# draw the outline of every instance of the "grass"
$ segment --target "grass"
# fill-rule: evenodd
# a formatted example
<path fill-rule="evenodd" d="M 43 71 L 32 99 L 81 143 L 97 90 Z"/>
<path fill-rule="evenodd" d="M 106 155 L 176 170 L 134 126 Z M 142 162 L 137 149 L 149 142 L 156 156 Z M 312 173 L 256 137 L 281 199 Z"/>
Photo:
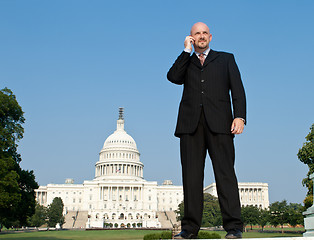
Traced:
<path fill-rule="evenodd" d="M 107 230 L 87 231 L 70 230 L 66 231 L 50 231 L 30 232 L 0 233 L 0 239 L 7 239 L 14 240 L 12 239 L 23 240 L 143 240 L 144 235 L 154 233 L 163 232 L 160 230 Z M 246 232 L 242 234 L 244 238 L 262 238 L 285 237 L 301 237 L 303 234 L 285 233 L 284 234 L 278 233 L 268 233 L 250 232 Z M 222 231 L 214 231 L 221 236 L 222 240 L 227 232 Z"/>
<path fill-rule="evenodd" d="M 243 238 L 268 238 L 285 237 L 302 237 L 302 234 L 288 233 L 280 234 L 282 233 L 270 233 L 264 232 L 266 233 L 252 232 L 244 232 L 243 234 Z M 226 233 L 227 232 L 222 231 L 218 231 L 215 233 L 218 233 L 221 237 L 223 239 Z"/>
<path fill-rule="evenodd" d="M 144 235 L 152 233 L 163 232 L 158 230 L 108 230 L 86 231 L 82 231 L 70 230 L 68 231 L 48 231 L 32 232 L 0 234 L 0 239 L 9 239 L 14 240 L 12 239 L 25 240 L 70 240 L 68 239 L 75 240 L 133 240 L 143 240 Z"/>

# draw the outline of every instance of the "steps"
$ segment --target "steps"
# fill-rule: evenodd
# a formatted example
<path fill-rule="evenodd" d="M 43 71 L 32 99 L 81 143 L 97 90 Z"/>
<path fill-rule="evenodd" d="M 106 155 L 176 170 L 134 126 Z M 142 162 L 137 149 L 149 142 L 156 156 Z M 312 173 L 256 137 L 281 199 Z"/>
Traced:
<path fill-rule="evenodd" d="M 88 220 L 88 212 L 86 211 L 78 211 L 77 217 L 73 228 L 86 228 L 86 224 Z"/>
<path fill-rule="evenodd" d="M 176 219 L 176 215 L 174 211 L 161 211 L 157 212 L 158 215 L 158 219 L 161 224 L 161 228 L 167 228 L 172 229 L 175 223 L 176 224 L 179 226 L 180 224 Z"/>
<path fill-rule="evenodd" d="M 86 223 L 88 220 L 88 212 L 86 211 L 68 211 L 66 215 L 65 216 L 65 223 L 63 224 L 63 228 L 77 228 L 75 229 L 82 228 L 86 228 Z"/>
<path fill-rule="evenodd" d="M 68 211 L 66 215 L 65 216 L 65 222 L 62 227 L 65 228 L 73 228 L 73 227 L 75 220 L 77 212 L 78 211 Z"/>

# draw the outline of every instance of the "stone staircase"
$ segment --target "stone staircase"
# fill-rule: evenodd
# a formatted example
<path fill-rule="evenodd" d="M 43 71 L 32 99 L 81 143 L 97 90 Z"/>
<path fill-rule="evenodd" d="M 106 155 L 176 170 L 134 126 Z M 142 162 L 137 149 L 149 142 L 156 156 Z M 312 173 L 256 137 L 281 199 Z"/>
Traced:
<path fill-rule="evenodd" d="M 158 219 L 161 224 L 161 228 L 167 228 L 172 229 L 176 223 L 179 227 L 180 223 L 181 222 L 177 222 L 176 217 L 176 215 L 174 211 L 159 211 L 158 213 L 157 211 L 158 217 Z"/>
<path fill-rule="evenodd" d="M 86 228 L 86 224 L 88 220 L 88 211 L 78 211 L 78 212 L 75 223 L 74 224 L 74 228 Z"/>
<path fill-rule="evenodd" d="M 68 211 L 66 215 L 65 216 L 65 222 L 62 227 L 65 228 L 73 228 L 75 222 L 76 214 L 77 216 L 77 211 Z"/>
<path fill-rule="evenodd" d="M 67 229 L 74 228 L 86 228 L 86 223 L 88 219 L 88 212 L 86 211 L 68 211 L 66 215 L 65 216 L 65 223 L 63 224 L 63 228 L 69 228 Z"/>

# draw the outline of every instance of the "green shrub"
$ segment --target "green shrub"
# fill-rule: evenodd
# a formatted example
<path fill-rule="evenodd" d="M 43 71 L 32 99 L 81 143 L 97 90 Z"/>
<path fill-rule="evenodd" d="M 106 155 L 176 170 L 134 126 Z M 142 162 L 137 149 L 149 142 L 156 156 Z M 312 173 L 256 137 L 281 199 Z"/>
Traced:
<path fill-rule="evenodd" d="M 161 233 L 160 236 L 161 239 L 172 239 L 172 233 L 170 232 L 165 231 Z"/>
<path fill-rule="evenodd" d="M 221 239 L 221 236 L 220 235 L 216 233 L 212 233 L 207 231 L 199 231 L 198 235 L 198 239 Z"/>
<path fill-rule="evenodd" d="M 168 231 L 163 231 L 165 232 L 158 233 L 148 234 L 144 236 L 143 240 L 152 240 L 167 239 L 171 239 L 172 237 L 172 233 Z M 216 233 L 212 233 L 207 231 L 200 231 L 198 234 L 198 239 L 220 239 L 221 237 L 220 235 Z"/>
<path fill-rule="evenodd" d="M 148 234 L 144 236 L 143 240 L 152 240 L 159 239 L 160 234 L 155 233 L 153 234 Z"/>
<path fill-rule="evenodd" d="M 148 234 L 144 236 L 143 240 L 152 240 L 167 239 L 171 239 L 172 237 L 172 233 L 168 231 L 163 231 L 165 232 L 158 233 Z"/>

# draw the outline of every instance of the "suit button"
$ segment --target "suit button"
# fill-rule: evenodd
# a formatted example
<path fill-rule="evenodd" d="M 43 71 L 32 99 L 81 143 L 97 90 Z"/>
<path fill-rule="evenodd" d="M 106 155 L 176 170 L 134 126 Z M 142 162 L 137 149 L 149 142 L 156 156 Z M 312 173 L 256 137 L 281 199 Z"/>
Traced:
<path fill-rule="evenodd" d="M 202 67 L 201 72 L 203 72 L 204 71 Z"/>
<path fill-rule="evenodd" d="M 203 94 L 204 94 L 204 91 L 200 92 Z"/>
<path fill-rule="evenodd" d="M 204 104 L 200 104 L 200 107 L 204 106 L 202 105 Z"/>
<path fill-rule="evenodd" d="M 204 81 L 202 78 L 201 83 L 204 83 L 205 80 Z"/>

